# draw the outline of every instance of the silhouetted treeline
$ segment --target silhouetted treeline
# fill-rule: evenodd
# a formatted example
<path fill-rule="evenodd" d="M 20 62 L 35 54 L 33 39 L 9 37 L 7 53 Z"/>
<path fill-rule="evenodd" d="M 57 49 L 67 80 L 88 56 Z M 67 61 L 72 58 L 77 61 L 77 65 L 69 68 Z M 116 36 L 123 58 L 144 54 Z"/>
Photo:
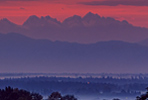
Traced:
<path fill-rule="evenodd" d="M 3 88 L 5 89 L 0 89 L 0 100 L 77 100 L 77 98 L 73 95 L 68 95 L 70 94 L 62 96 L 61 93 L 57 92 L 53 92 L 47 97 L 49 98 L 44 99 L 46 98 L 42 98 L 44 97 L 38 93 L 34 93 L 26 90 L 17 88 L 13 88 L 9 86 L 7 87 Z M 141 95 L 142 96 L 138 96 L 137 95 L 136 100 L 147 100 L 148 98 L 148 86 L 147 89 L 146 87 L 147 91 L 146 93 Z M 119 100 L 121 99 L 115 98 L 112 100 Z M 103 100 L 105 100 L 104 98 Z"/>
<path fill-rule="evenodd" d="M 7 87 L 4 88 L 6 89 L 0 89 L 0 100 L 43 100 L 43 96 L 37 93 L 32 93 L 28 91 L 22 89 L 14 88 L 13 88 L 9 86 Z M 55 92 L 51 93 L 51 95 L 46 99 L 49 100 L 77 100 L 77 98 L 76 98 L 72 95 L 67 95 L 63 96 L 58 92 Z"/>
<path fill-rule="evenodd" d="M 42 100 L 43 98 L 40 94 L 36 93 L 31 93 L 28 91 L 22 89 L 20 90 L 17 88 L 13 89 L 15 88 L 11 88 L 10 86 L 8 87 L 7 87 L 4 89 L 0 89 L 0 100 Z"/>

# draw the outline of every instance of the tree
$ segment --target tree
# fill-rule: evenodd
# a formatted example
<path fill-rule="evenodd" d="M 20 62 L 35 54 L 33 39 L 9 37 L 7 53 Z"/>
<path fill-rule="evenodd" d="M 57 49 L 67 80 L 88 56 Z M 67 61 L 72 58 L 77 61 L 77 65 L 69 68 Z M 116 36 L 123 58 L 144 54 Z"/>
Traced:
<path fill-rule="evenodd" d="M 136 100 L 148 100 L 148 86 L 147 89 L 146 87 L 147 91 L 146 93 L 141 95 L 140 97 L 138 96 L 137 95 Z"/>
<path fill-rule="evenodd" d="M 121 100 L 117 98 L 114 98 L 116 99 L 112 99 L 115 100 Z"/>
<path fill-rule="evenodd" d="M 53 92 L 48 98 L 48 100 L 77 100 L 77 98 L 76 98 L 72 95 L 66 95 L 62 97 L 60 93 L 58 92 Z"/>
<path fill-rule="evenodd" d="M 48 98 L 48 100 L 61 100 L 62 98 L 61 94 L 58 92 L 53 92 Z"/>
<path fill-rule="evenodd" d="M 17 89 L 19 88 L 14 89 L 9 86 L 4 89 L 0 89 L 0 100 L 42 100 L 43 97 L 40 95 L 36 93 L 31 93 L 25 90 L 20 89 L 22 90 Z"/>
<path fill-rule="evenodd" d="M 31 94 L 32 100 L 42 100 L 43 97 L 39 94 L 37 93 L 33 93 Z"/>
<path fill-rule="evenodd" d="M 72 95 L 67 95 L 63 97 L 62 96 L 62 100 L 77 100 L 77 98 L 76 98 Z"/>

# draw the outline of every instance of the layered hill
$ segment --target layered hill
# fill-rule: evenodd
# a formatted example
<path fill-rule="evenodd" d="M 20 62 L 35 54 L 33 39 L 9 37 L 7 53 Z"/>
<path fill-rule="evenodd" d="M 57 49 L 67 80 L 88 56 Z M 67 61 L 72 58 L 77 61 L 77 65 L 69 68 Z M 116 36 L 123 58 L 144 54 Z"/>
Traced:
<path fill-rule="evenodd" d="M 147 71 L 148 61 L 147 63 L 148 55 L 148 47 L 140 45 L 135 43 L 131 43 L 119 41 L 115 41 L 99 42 L 91 44 L 82 44 L 76 43 L 62 42 L 58 41 L 54 42 L 48 40 L 42 39 L 34 39 L 18 34 L 14 33 L 11 33 L 7 34 L 0 34 L 0 63 L 1 69 L 0 67 L 0 72 L 36 72 L 65 73 L 63 72 L 72 73 L 104 73 L 102 72 L 109 73 L 146 73 Z"/>

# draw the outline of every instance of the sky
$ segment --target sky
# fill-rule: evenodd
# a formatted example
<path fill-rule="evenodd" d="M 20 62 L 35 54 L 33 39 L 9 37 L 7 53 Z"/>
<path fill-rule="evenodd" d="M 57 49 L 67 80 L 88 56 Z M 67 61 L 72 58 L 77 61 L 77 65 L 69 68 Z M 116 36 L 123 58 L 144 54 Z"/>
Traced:
<path fill-rule="evenodd" d="M 112 17 L 118 20 L 126 20 L 130 23 L 136 26 L 147 27 L 148 29 L 148 0 L 0 0 L 0 19 L 5 18 L 7 18 L 11 21 L 17 24 L 23 24 L 23 23 L 28 17 L 32 15 L 36 15 L 39 17 L 48 15 L 54 18 L 56 18 L 60 21 L 62 21 L 66 18 L 75 15 L 79 15 L 83 17 L 85 14 L 91 11 L 92 13 L 96 13 L 101 16 L 110 17 Z"/>

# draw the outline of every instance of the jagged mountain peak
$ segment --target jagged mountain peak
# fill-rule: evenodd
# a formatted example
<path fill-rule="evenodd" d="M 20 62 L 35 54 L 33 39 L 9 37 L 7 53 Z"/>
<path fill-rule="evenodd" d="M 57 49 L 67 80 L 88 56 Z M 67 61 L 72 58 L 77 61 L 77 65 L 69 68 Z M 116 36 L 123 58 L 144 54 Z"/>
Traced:
<path fill-rule="evenodd" d="M 29 20 L 41 19 L 39 17 L 35 15 L 31 15 L 28 19 L 28 20 L 31 19 Z"/>
<path fill-rule="evenodd" d="M 10 21 L 6 18 L 4 18 L 0 20 L 1 21 L 9 22 Z"/>
<path fill-rule="evenodd" d="M 23 26 L 29 26 L 37 24 L 40 20 L 40 18 L 35 15 L 31 15 L 24 23 Z"/>
<path fill-rule="evenodd" d="M 97 19 L 95 18 L 102 18 L 97 14 L 95 14 L 91 12 L 89 12 L 83 17 L 84 21 L 86 19 L 95 19 L 93 18 Z"/>
<path fill-rule="evenodd" d="M 50 20 L 54 18 L 51 18 L 48 14 L 47 16 L 43 17 L 45 16 L 41 16 L 41 19 L 44 20 Z"/>
<path fill-rule="evenodd" d="M 83 26 L 82 20 L 81 16 L 75 15 L 71 17 L 69 17 L 63 21 L 63 24 L 69 27 Z"/>
<path fill-rule="evenodd" d="M 99 22 L 103 20 L 103 18 L 102 18 L 97 14 L 91 13 L 93 12 L 89 12 L 82 18 L 83 20 L 83 22 L 84 26 L 88 26 L 86 27 L 97 25 L 99 23 L 101 23 Z"/>
<path fill-rule="evenodd" d="M 122 22 L 126 24 L 129 24 L 128 21 L 124 20 Z"/>
<path fill-rule="evenodd" d="M 41 16 L 41 18 L 40 18 L 35 15 L 30 16 L 24 23 L 23 26 L 30 28 L 31 27 L 42 27 L 46 26 L 44 27 L 51 25 L 56 25 L 60 24 L 59 20 L 58 22 L 56 18 L 53 18 L 49 16 L 44 16 L 46 17 Z"/>
<path fill-rule="evenodd" d="M 4 25 L 5 24 L 11 24 L 12 25 L 13 24 L 14 26 L 14 23 L 10 21 L 6 18 L 4 18 L 0 20 L 0 23 Z"/>
<path fill-rule="evenodd" d="M 48 14 L 47 16 L 43 17 L 47 19 L 51 19 L 51 18 Z"/>
<path fill-rule="evenodd" d="M 73 18 L 76 18 L 81 19 L 81 16 L 77 15 L 73 15 Z"/>
<path fill-rule="evenodd" d="M 81 22 L 81 18 L 82 20 L 81 16 L 75 15 L 71 17 L 69 17 L 62 22 L 64 23 L 68 21 L 76 21 L 76 20 Z"/>
<path fill-rule="evenodd" d="M 42 21 L 45 21 L 51 23 L 61 24 L 62 23 L 55 18 L 52 18 L 52 17 L 48 15 L 44 17 L 42 15 L 41 17 Z"/>

